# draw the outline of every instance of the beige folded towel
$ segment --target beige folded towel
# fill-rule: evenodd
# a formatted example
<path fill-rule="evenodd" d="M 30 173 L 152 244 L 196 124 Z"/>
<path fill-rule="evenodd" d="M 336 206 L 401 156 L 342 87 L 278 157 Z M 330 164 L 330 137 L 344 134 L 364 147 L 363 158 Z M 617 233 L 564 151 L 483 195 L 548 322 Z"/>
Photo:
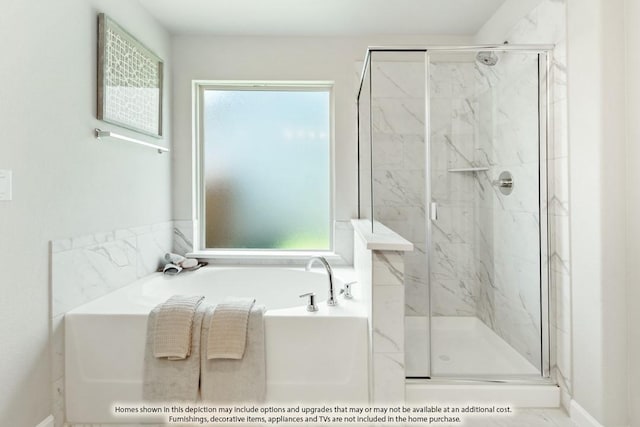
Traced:
<path fill-rule="evenodd" d="M 164 303 L 158 306 L 159 311 L 156 318 L 153 353 L 156 358 L 161 358 L 166 357 L 170 360 L 181 360 L 186 358 L 191 354 L 192 340 L 192 329 L 195 311 L 204 298 L 203 296 L 190 296 L 174 295 Z"/>
<path fill-rule="evenodd" d="M 247 338 L 247 330 L 250 313 L 256 299 L 244 298 L 228 298 L 224 301 L 216 306 L 210 320 L 207 344 L 207 359 L 242 359 L 245 349 Z"/>
<path fill-rule="evenodd" d="M 208 360 L 204 352 L 207 347 L 207 340 L 210 336 L 209 331 L 210 321 L 214 311 L 212 307 L 208 307 L 202 323 L 200 389 L 201 398 L 203 402 L 211 402 L 215 404 L 242 403 L 264 403 L 266 395 L 266 367 L 265 348 L 264 307 L 256 304 L 252 309 L 249 317 L 246 341 L 246 349 L 243 359 L 214 359 Z"/>
<path fill-rule="evenodd" d="M 143 401 L 166 402 L 193 402 L 198 399 L 201 362 L 200 356 L 202 351 L 201 344 L 201 331 L 204 315 L 207 309 L 212 307 L 202 303 L 197 308 L 193 320 L 193 334 L 191 346 L 192 350 L 189 357 L 178 360 L 170 360 L 166 358 L 158 358 L 154 356 L 153 351 L 157 316 L 159 316 L 161 304 L 154 308 L 149 315 L 145 351 L 143 385 Z M 149 422 L 156 422 L 150 418 Z"/>

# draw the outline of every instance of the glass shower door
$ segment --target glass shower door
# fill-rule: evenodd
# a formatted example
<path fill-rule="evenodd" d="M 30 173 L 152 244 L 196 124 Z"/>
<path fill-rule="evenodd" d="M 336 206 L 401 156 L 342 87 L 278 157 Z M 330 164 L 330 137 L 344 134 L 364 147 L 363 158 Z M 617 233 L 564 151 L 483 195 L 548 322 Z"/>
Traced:
<path fill-rule="evenodd" d="M 504 379 L 543 376 L 548 369 L 547 344 L 543 323 L 547 322 L 545 281 L 546 216 L 540 213 L 545 194 L 544 149 L 546 142 L 544 108 L 540 108 L 546 101 L 546 57 L 537 53 L 510 51 L 435 51 L 426 53 L 428 134 L 427 173 L 427 220 L 430 315 L 430 357 L 423 376 L 468 379 Z"/>

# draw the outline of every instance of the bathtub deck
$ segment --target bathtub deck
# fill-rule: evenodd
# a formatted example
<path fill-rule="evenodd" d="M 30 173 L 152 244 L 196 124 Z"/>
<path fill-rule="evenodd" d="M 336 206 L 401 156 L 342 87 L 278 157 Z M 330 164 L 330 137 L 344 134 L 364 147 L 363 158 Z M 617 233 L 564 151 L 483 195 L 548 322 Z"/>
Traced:
<path fill-rule="evenodd" d="M 368 398 L 368 333 L 367 312 L 357 283 L 353 288 L 354 300 L 340 299 L 337 307 L 327 307 L 325 300 L 329 289 L 326 274 L 287 269 L 252 268 L 244 266 L 235 270 L 222 268 L 204 268 L 176 279 L 168 279 L 160 275 L 153 275 L 68 312 L 65 317 L 65 360 L 66 414 L 69 422 L 83 424 L 136 423 L 136 416 L 113 416 L 111 407 L 114 402 L 139 402 L 143 400 L 142 391 L 147 317 L 150 310 L 169 296 L 177 294 L 205 295 L 206 303 L 215 304 L 227 296 L 251 295 L 268 308 L 264 318 L 267 395 L 268 403 L 366 402 Z M 311 313 L 306 310 L 305 302 L 297 296 L 310 290 L 317 293 L 319 311 Z M 335 268 L 336 283 L 356 280 L 353 268 Z"/>

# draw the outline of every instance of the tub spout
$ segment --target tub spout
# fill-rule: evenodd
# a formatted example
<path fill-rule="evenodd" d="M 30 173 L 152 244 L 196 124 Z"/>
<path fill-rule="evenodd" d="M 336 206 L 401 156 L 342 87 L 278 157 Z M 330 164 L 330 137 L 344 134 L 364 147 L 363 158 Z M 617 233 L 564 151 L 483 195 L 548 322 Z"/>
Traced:
<path fill-rule="evenodd" d="M 311 269 L 313 265 L 316 261 L 321 263 L 327 271 L 329 282 L 329 297 L 327 301 L 327 305 L 332 306 L 338 305 L 335 296 L 333 282 L 333 275 L 332 270 L 327 260 L 323 257 L 312 257 L 307 263 L 305 269 L 307 272 Z"/>

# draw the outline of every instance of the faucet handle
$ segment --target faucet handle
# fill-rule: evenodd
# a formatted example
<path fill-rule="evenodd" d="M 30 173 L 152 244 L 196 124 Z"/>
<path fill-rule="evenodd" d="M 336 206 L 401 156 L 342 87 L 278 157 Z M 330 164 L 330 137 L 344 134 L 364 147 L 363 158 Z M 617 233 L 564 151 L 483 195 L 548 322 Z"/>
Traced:
<path fill-rule="evenodd" d="M 344 294 L 344 298 L 347 299 L 352 299 L 353 295 L 351 291 L 352 287 L 353 284 L 357 283 L 357 281 L 354 281 L 346 283 L 343 285 L 343 289 L 340 290 L 340 294 Z"/>
<path fill-rule="evenodd" d="M 318 307 L 315 303 L 315 293 L 311 292 L 300 295 L 300 298 L 303 298 L 308 297 L 307 311 L 311 312 L 315 312 L 318 311 Z"/>

